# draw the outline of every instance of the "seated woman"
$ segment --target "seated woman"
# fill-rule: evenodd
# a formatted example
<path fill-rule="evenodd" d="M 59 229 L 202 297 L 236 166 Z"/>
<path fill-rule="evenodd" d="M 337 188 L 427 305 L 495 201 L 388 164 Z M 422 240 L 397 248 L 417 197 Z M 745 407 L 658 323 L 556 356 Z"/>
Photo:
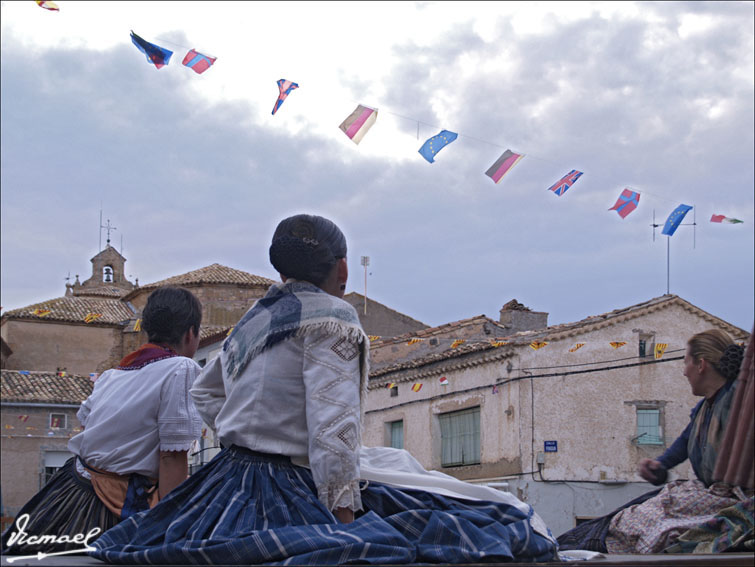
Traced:
<path fill-rule="evenodd" d="M 613 553 L 648 553 L 659 552 L 674 543 L 676 537 L 690 527 L 700 524 L 720 510 L 736 503 L 745 497 L 743 493 L 716 482 L 713 476 L 719 446 L 723 438 L 736 388 L 736 381 L 743 358 L 744 348 L 734 343 L 728 334 L 718 329 L 712 329 L 697 334 L 689 339 L 684 360 L 684 374 L 688 379 L 693 394 L 704 397 L 692 410 L 690 423 L 672 445 L 658 459 L 642 459 L 638 472 L 642 478 L 656 485 L 665 484 L 668 470 L 689 458 L 697 480 L 671 482 L 663 488 L 646 493 L 609 514 L 585 523 L 559 536 L 559 549 L 583 549 Z"/>
<path fill-rule="evenodd" d="M 225 449 L 159 505 L 114 527 L 95 543 L 94 557 L 114 563 L 205 564 L 256 564 L 278 562 L 309 564 L 512 561 L 552 560 L 556 555 L 555 541 L 530 507 L 510 496 L 508 501 L 491 495 L 498 491 L 477 486 L 466 495 L 459 480 L 426 472 L 403 451 L 361 448 L 362 405 L 367 385 L 369 343 L 353 307 L 342 299 L 348 275 L 345 237 L 334 223 L 319 216 L 297 215 L 281 221 L 270 245 L 270 259 L 284 283 L 276 284 L 238 322 L 218 357 L 209 363 L 191 391 L 201 416 L 216 432 Z M 389 459 L 391 470 L 383 469 Z M 403 483 L 415 488 L 398 488 Z"/>
<path fill-rule="evenodd" d="M 191 359 L 198 347 L 202 305 L 189 291 L 179 288 L 163 287 L 150 294 L 142 315 L 142 325 L 150 341 L 124 358 L 117 368 L 105 371 L 96 381 L 92 393 L 82 404 L 77 416 L 84 430 L 69 441 L 68 448 L 74 455 L 20 511 L 14 524 L 2 535 L 3 554 L 22 555 L 80 549 L 120 521 L 155 504 L 187 478 L 187 452 L 193 441 L 200 437 L 201 421 L 188 392 L 201 368 Z M 48 536 L 41 544 L 25 543 L 43 535 Z"/>

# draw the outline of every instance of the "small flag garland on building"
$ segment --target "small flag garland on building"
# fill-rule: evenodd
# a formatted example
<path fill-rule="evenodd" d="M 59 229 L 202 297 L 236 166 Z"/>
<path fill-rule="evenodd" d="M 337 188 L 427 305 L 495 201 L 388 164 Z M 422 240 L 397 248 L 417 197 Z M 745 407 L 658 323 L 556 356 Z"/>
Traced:
<path fill-rule="evenodd" d="M 573 347 L 569 349 L 569 352 L 575 352 L 584 346 L 585 346 L 586 343 L 576 343 Z"/>
<path fill-rule="evenodd" d="M 380 336 L 372 335 L 368 335 L 368 339 L 372 342 L 379 340 L 382 337 Z"/>
<path fill-rule="evenodd" d="M 102 317 L 102 314 L 98 313 L 88 313 L 84 318 L 84 322 L 88 324 L 93 322 Z"/>
<path fill-rule="evenodd" d="M 132 329 L 136 332 L 140 332 L 141 330 L 141 318 L 138 318 L 135 323 L 134 325 L 134 329 Z"/>
<path fill-rule="evenodd" d="M 421 389 L 423 384 L 421 383 L 417 383 L 413 384 L 411 389 L 415 392 L 419 392 Z"/>
<path fill-rule="evenodd" d="M 391 389 L 395 387 L 396 387 L 396 383 L 392 382 L 388 383 L 387 382 L 386 387 L 387 389 Z"/>
<path fill-rule="evenodd" d="M 667 343 L 656 343 L 655 348 L 655 359 L 661 359 L 668 345 Z"/>
<path fill-rule="evenodd" d="M 424 338 L 420 338 L 414 337 L 416 338 L 411 338 L 407 343 L 407 345 L 412 345 L 425 340 Z"/>
<path fill-rule="evenodd" d="M 449 381 L 446 376 L 442 376 L 439 380 L 440 384 L 446 386 L 444 385 L 448 385 Z"/>
<path fill-rule="evenodd" d="M 453 341 L 451 345 L 451 348 L 455 348 L 466 342 L 466 340 L 464 339 L 457 339 Z"/>
<path fill-rule="evenodd" d="M 609 343 L 612 348 L 617 349 L 622 347 L 626 345 L 627 343 L 623 341 L 611 341 Z"/>
<path fill-rule="evenodd" d="M 27 414 L 21 414 L 23 415 L 19 415 L 18 418 L 20 421 L 24 422 L 28 421 L 29 417 L 29 415 Z"/>
<path fill-rule="evenodd" d="M 529 346 L 534 350 L 538 350 L 548 345 L 548 342 L 540 341 L 532 341 Z"/>
<path fill-rule="evenodd" d="M 508 344 L 506 341 L 497 340 L 495 339 L 491 339 L 490 342 L 491 346 L 496 347 L 496 348 Z"/>
<path fill-rule="evenodd" d="M 51 312 L 52 311 L 48 309 L 39 308 L 35 309 L 34 309 L 31 313 L 36 316 L 43 317 L 50 314 Z"/>

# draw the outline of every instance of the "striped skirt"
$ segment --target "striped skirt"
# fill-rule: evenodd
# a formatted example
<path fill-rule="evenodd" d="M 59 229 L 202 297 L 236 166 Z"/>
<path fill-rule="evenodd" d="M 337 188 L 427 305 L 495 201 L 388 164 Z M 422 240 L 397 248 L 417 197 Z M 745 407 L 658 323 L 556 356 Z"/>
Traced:
<path fill-rule="evenodd" d="M 89 545 L 101 534 L 117 524 L 121 520 L 105 506 L 97 496 L 90 482 L 86 479 L 79 476 L 75 469 L 75 456 L 68 461 L 30 501 L 26 503 L 17 515 L 14 523 L 2 534 L 2 553 L 12 555 L 28 555 L 40 552 L 47 553 L 83 549 L 82 538 L 96 527 L 100 529 L 99 534 L 88 540 Z M 59 541 L 66 534 L 70 539 L 79 534 L 83 534 L 78 543 L 56 543 L 49 541 L 37 544 L 24 543 L 22 539 L 28 540 L 31 536 L 52 536 Z M 21 527 L 27 536 L 20 538 L 19 533 Z M 24 515 L 28 515 L 28 521 L 24 524 Z"/>
<path fill-rule="evenodd" d="M 153 509 L 128 518 L 98 539 L 91 556 L 115 564 L 281 564 L 312 565 L 357 563 L 394 564 L 423 562 L 465 563 L 556 560 L 555 544 L 532 530 L 527 514 L 506 504 L 455 499 L 419 490 L 403 490 L 371 482 L 362 492 L 363 510 L 351 524 L 340 524 L 318 499 L 310 470 L 292 465 L 286 457 L 260 456 L 236 447 L 224 450 L 198 472 L 173 491 Z"/>

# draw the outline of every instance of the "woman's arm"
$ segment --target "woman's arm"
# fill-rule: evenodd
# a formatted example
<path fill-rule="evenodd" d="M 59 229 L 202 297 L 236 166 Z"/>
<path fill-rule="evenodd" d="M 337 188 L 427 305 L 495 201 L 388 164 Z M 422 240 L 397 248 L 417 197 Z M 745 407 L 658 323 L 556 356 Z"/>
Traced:
<path fill-rule="evenodd" d="M 361 444 L 360 405 L 360 346 L 355 341 L 322 333 L 305 339 L 304 344 L 303 376 L 306 398 L 306 415 L 309 443 L 309 462 L 320 501 L 342 522 L 353 522 L 354 512 L 362 508 L 359 487 L 359 451 Z"/>
<path fill-rule="evenodd" d="M 203 369 L 201 373 L 194 383 L 190 390 L 191 397 L 198 412 L 203 421 L 211 427 L 215 432 L 215 419 L 226 401 L 226 396 L 223 378 L 221 354 L 218 354 L 215 358 L 210 361 Z"/>
<path fill-rule="evenodd" d="M 159 474 L 158 492 L 160 501 L 175 488 L 183 482 L 188 477 L 188 460 L 186 451 L 160 451 Z"/>

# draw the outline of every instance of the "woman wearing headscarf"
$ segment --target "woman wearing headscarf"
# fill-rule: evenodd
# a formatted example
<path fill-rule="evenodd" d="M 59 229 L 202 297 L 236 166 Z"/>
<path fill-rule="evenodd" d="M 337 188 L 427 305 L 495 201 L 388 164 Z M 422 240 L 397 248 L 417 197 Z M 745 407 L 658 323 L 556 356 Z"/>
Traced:
<path fill-rule="evenodd" d="M 427 562 L 468 563 L 484 560 L 546 560 L 554 558 L 555 542 L 543 524 L 536 532 L 533 509 L 520 502 L 492 502 L 478 496 L 498 492 L 476 486 L 478 497 L 450 498 L 463 483 L 441 474 L 431 475 L 406 455 L 361 447 L 361 413 L 368 376 L 368 342 L 354 308 L 342 299 L 348 277 L 346 240 L 337 225 L 320 216 L 298 215 L 282 220 L 275 231 L 269 251 L 271 263 L 282 277 L 242 318 L 226 340 L 221 353 L 207 365 L 191 391 L 200 415 L 215 431 L 224 449 L 158 507 L 107 532 L 96 544 L 95 557 L 115 563 L 156 563 L 251 564 L 286 562 L 294 564 L 397 563 Z M 412 490 L 365 480 L 383 474 L 386 479 L 404 469 L 403 481 L 416 488 Z M 446 489 L 418 490 L 416 486 L 429 478 Z M 393 470 L 385 471 L 386 455 L 392 459 Z"/>

